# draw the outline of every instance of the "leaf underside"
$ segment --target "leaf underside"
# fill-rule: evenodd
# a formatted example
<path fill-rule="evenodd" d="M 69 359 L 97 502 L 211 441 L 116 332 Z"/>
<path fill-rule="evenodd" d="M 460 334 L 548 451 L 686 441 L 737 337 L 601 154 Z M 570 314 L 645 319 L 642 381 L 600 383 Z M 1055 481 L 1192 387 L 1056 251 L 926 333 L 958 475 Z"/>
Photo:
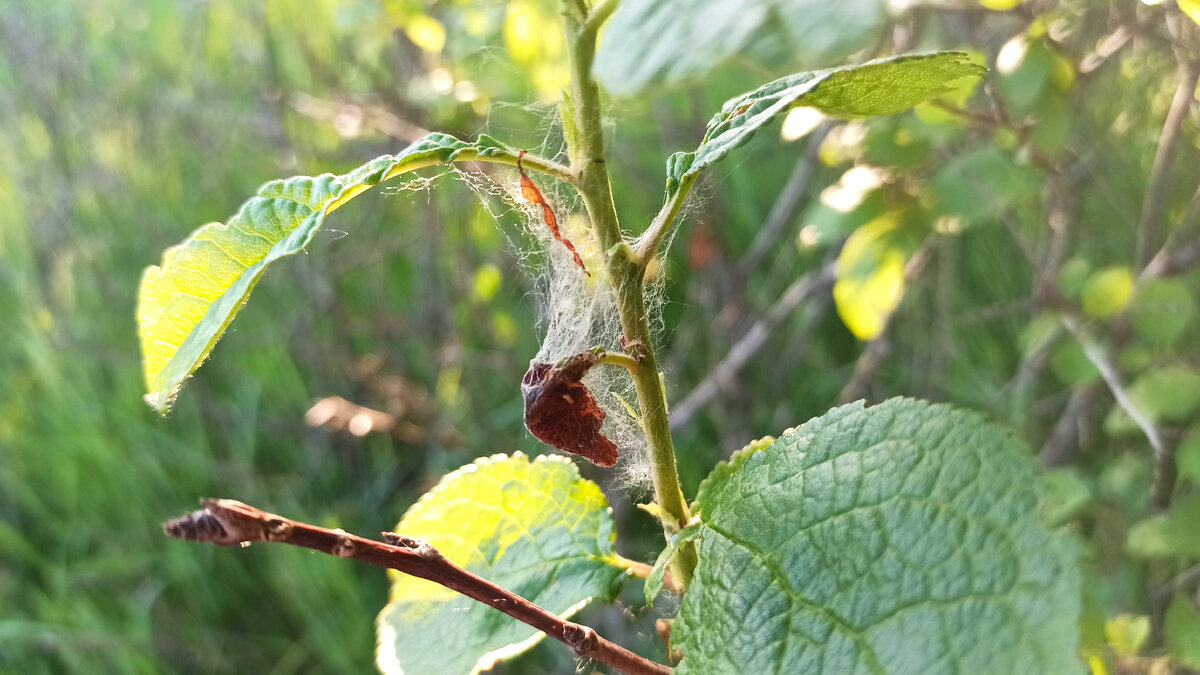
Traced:
<path fill-rule="evenodd" d="M 879 59 L 862 64 L 794 74 L 769 83 L 753 91 L 728 101 L 708 123 L 704 140 L 695 152 L 673 154 L 667 165 L 667 197 L 672 198 L 684 181 L 692 178 L 705 168 L 725 157 L 729 151 L 747 142 L 756 131 L 793 107 L 804 106 L 816 108 L 829 115 L 850 118 L 860 118 L 898 113 L 954 90 L 954 83 L 965 77 L 982 77 L 986 69 L 972 61 L 965 52 L 936 52 Z"/>
<path fill-rule="evenodd" d="M 453 562 L 565 618 L 595 599 L 610 601 L 627 573 L 615 561 L 613 521 L 607 501 L 596 484 L 580 478 L 574 463 L 560 456 L 542 456 L 533 460 L 519 453 L 480 459 L 447 476 L 408 510 L 395 531 L 430 542 Z M 378 638 L 377 663 L 384 674 L 402 673 L 443 675 L 482 672 L 497 662 L 523 652 L 544 638 L 544 634 L 502 613 L 431 582 L 393 572 L 390 601 L 377 618 Z"/>
<path fill-rule="evenodd" d="M 1021 445 L 976 415 L 908 399 L 894 399 L 867 409 L 860 403 L 839 407 L 747 458 L 737 471 L 716 481 L 704 495 L 699 565 L 674 626 L 673 645 L 685 654 L 679 673 L 1012 673 L 1074 673 L 1082 670 L 1078 659 L 1079 578 L 1075 563 L 1076 547 L 1065 535 L 1047 532 L 1039 522 L 1032 464 Z"/>
<path fill-rule="evenodd" d="M 161 265 L 145 269 L 138 295 L 137 318 L 148 404 L 165 415 L 183 383 L 205 360 L 272 261 L 302 251 L 323 223 L 325 216 L 353 197 L 386 180 L 421 168 L 458 159 L 506 156 L 515 160 L 517 155 L 486 135 L 471 144 L 447 135 L 434 133 L 422 138 L 394 156 L 385 154 L 344 175 L 299 176 L 265 183 L 226 223 L 210 223 L 199 228 L 180 244 L 165 251 Z"/>

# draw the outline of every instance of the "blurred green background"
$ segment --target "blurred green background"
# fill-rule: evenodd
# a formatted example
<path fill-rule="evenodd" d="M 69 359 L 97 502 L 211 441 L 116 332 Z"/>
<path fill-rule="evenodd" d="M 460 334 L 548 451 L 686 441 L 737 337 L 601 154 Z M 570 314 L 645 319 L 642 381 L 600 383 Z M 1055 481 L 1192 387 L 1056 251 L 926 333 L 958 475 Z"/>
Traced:
<path fill-rule="evenodd" d="M 7 1 L 0 13 L 0 573 L 0 671 L 18 673 L 371 672 L 375 615 L 387 599 L 383 572 L 292 549 L 219 550 L 163 538 L 160 523 L 195 507 L 198 496 L 232 497 L 293 517 L 367 534 L 389 527 L 436 478 L 482 454 L 544 450 L 522 427 L 518 381 L 539 344 L 533 283 L 522 262 L 532 244 L 509 213 L 499 223 L 447 174 L 428 191 L 380 190 L 339 211 L 304 254 L 277 264 L 166 420 L 144 405 L 133 313 L 140 272 L 201 223 L 226 219 L 259 183 L 281 176 L 346 171 L 435 129 L 469 137 L 484 130 L 513 146 L 561 152 L 553 108 L 567 73 L 556 11 L 550 0 Z M 1046 520 L 1076 529 L 1088 544 L 1084 651 L 1095 672 L 1145 672 L 1154 667 L 1200 668 L 1200 525 L 1200 326 L 1195 318 L 1200 279 L 1200 126 L 1194 92 L 1200 52 L 1194 3 L 1085 2 L 849 2 L 677 0 L 673 30 L 618 15 L 597 69 L 612 91 L 610 146 L 619 209 L 626 227 L 638 231 L 661 203 L 665 156 L 694 147 L 723 100 L 793 70 L 929 48 L 970 49 L 992 69 L 984 85 L 911 113 L 864 123 L 810 120 L 799 114 L 763 133 L 705 179 L 662 270 L 666 295 L 661 343 L 685 488 L 693 489 L 715 461 L 751 440 L 797 424 L 844 400 L 910 395 L 982 410 L 1014 430 L 1049 469 Z M 645 496 L 588 467 L 614 500 L 622 554 L 649 561 L 662 544 L 654 524 L 629 502 Z M 634 588 L 617 609 L 591 609 L 582 620 L 657 657 L 652 618 Z M 575 664 L 553 643 L 509 667 L 511 672 L 568 672 Z M 838 274 L 844 292 L 832 301 L 832 260 L 850 235 L 871 244 Z M 1115 388 L 1147 419 L 1140 427 L 1112 397 Z M 904 291 L 895 315 L 871 307 Z"/>

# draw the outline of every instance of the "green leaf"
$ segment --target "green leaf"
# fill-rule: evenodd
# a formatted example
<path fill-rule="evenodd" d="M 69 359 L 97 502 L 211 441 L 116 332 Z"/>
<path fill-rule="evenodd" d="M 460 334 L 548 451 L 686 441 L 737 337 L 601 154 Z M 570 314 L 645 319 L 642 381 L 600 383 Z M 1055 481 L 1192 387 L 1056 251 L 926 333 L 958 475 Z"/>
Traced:
<path fill-rule="evenodd" d="M 1150 370 L 1139 376 L 1129 387 L 1129 397 L 1137 408 L 1154 423 L 1165 422 L 1175 423 L 1188 421 L 1194 413 L 1200 410 L 1200 371 L 1184 365 L 1172 365 Z M 1139 428 L 1119 406 L 1114 406 L 1104 422 L 1104 430 L 1111 435 L 1141 433 Z"/>
<path fill-rule="evenodd" d="M 321 226 L 326 215 L 378 183 L 421 168 L 455 160 L 516 155 L 490 137 L 482 136 L 474 143 L 465 143 L 445 134 L 430 134 L 397 154 L 381 156 L 345 175 L 300 176 L 268 182 L 225 223 L 210 223 L 196 230 L 185 241 L 165 251 L 161 265 L 146 268 L 139 290 L 137 315 L 148 404 L 165 415 L 186 379 L 200 366 L 241 308 L 268 265 L 278 259 L 302 251 Z"/>
<path fill-rule="evenodd" d="M 1060 381 L 1071 386 L 1077 386 L 1095 381 L 1100 378 L 1100 372 L 1087 356 L 1083 348 L 1077 340 L 1067 339 L 1059 343 L 1054 349 L 1051 359 L 1051 370 Z"/>
<path fill-rule="evenodd" d="M 712 485 L 721 483 L 730 475 L 737 471 L 747 459 L 756 453 L 767 448 L 778 439 L 773 436 L 765 436 L 748 444 L 730 455 L 729 459 L 717 463 L 706 478 L 702 480 L 697 489 L 696 499 L 691 508 L 693 513 L 700 515 L 700 506 L 705 500 Z"/>
<path fill-rule="evenodd" d="M 911 249 L 907 244 L 910 237 L 901 227 L 901 213 L 892 211 L 857 229 L 847 240 L 839 254 L 835 270 L 836 278 L 833 293 L 837 311 L 846 326 L 858 339 L 866 341 L 873 339 L 883 332 L 891 315 L 899 305 L 904 294 L 906 261 Z"/>
<path fill-rule="evenodd" d="M 1137 289 L 1129 309 L 1129 315 L 1133 325 L 1139 336 L 1157 344 L 1168 344 L 1173 342 L 1183 334 L 1197 314 L 1192 296 L 1183 284 L 1172 280 L 1157 279 L 1148 282 Z"/>
<path fill-rule="evenodd" d="M 1200 494 L 1193 494 L 1174 501 L 1167 513 L 1150 517 L 1137 523 L 1130 529 L 1126 544 L 1127 548 L 1132 555 L 1142 558 L 1200 557 L 1200 538 L 1196 534 L 1196 524 L 1200 522 Z"/>
<path fill-rule="evenodd" d="M 1067 298 L 1078 299 L 1083 287 L 1091 272 L 1090 264 L 1086 258 L 1079 256 L 1074 256 L 1063 263 L 1057 276 L 1057 281 L 1060 292 Z"/>
<path fill-rule="evenodd" d="M 987 147 L 964 153 L 941 166 L 928 182 L 926 198 L 932 217 L 957 216 L 970 223 L 992 219 L 1012 205 L 1038 194 L 1043 178 L 1036 170 L 1016 163 L 1010 154 L 993 147 Z"/>
<path fill-rule="evenodd" d="M 1165 641 L 1168 652 L 1173 660 L 1179 665 L 1192 669 L 1200 669 L 1200 611 L 1186 595 L 1180 594 L 1174 597 L 1168 608 L 1165 619 Z"/>
<path fill-rule="evenodd" d="M 1012 109 L 1012 114 L 1027 115 L 1036 111 L 1039 105 L 1052 88 L 1055 65 L 1055 53 L 1040 40 L 1025 45 L 1025 51 L 1019 63 L 1011 71 L 999 63 L 997 67 L 996 88 L 999 95 Z"/>
<path fill-rule="evenodd" d="M 823 65 L 841 60 L 873 43 L 886 16 L 882 0 L 844 0 L 838 3 L 815 0 L 672 0 L 624 0 L 612 18 L 597 52 L 595 74 L 609 92 L 626 96 L 654 87 L 699 78 L 719 64 L 734 57 L 748 58 L 770 68 Z"/>
<path fill-rule="evenodd" d="M 1085 314 L 1095 317 L 1108 317 L 1119 313 L 1129 301 L 1133 294 L 1134 282 L 1131 269 L 1124 266 L 1115 266 L 1100 270 L 1090 276 L 1081 291 L 1081 300 Z"/>
<path fill-rule="evenodd" d="M 1105 631 L 1107 642 L 1118 656 L 1135 656 L 1139 653 L 1149 636 L 1150 630 L 1150 620 L 1148 616 L 1138 616 L 1127 614 L 1121 614 L 1107 621 L 1105 625 Z"/>
<path fill-rule="evenodd" d="M 1181 440 L 1176 450 L 1176 460 L 1179 479 L 1187 481 L 1200 485 L 1200 425 L 1189 430 Z"/>
<path fill-rule="evenodd" d="M 695 539 L 701 534 L 701 524 L 694 523 L 685 527 L 671 537 L 666 548 L 661 552 L 645 581 L 644 588 L 644 594 L 648 607 L 653 608 L 654 601 L 661 592 L 665 582 L 665 576 L 670 565 L 684 543 Z"/>
<path fill-rule="evenodd" d="M 1045 531 L 1038 519 L 1038 494 L 1029 452 L 1006 433 L 974 414 L 909 399 L 894 399 L 867 409 L 860 402 L 831 410 L 747 459 L 739 470 L 711 486 L 705 501 L 700 562 L 674 625 L 673 642 L 685 655 L 678 673 L 972 673 L 985 672 L 1074 673 L 1082 669 L 1077 657 L 1080 601 L 1077 547 L 1067 535 Z"/>
<path fill-rule="evenodd" d="M 854 118 L 894 114 L 953 90 L 957 81 L 965 77 L 981 78 L 986 69 L 971 61 L 968 54 L 961 52 L 940 52 L 895 57 L 868 62 L 864 64 L 794 74 L 767 84 L 754 91 L 729 100 L 708 123 L 704 140 L 695 152 L 673 154 L 667 164 L 668 199 L 672 198 L 682 184 L 710 165 L 724 158 L 730 150 L 744 144 L 760 128 L 795 106 L 814 107 L 829 115 Z"/>
<path fill-rule="evenodd" d="M 1069 467 L 1050 471 L 1045 474 L 1044 481 L 1047 487 L 1047 493 L 1042 505 L 1042 517 L 1047 526 L 1054 527 L 1067 523 L 1086 509 L 1092 501 L 1092 488 L 1076 468 Z"/>
<path fill-rule="evenodd" d="M 480 459 L 447 476 L 407 511 L 395 531 L 430 542 L 453 562 L 565 618 L 575 613 L 594 598 L 611 601 L 626 574 L 615 559 L 612 514 L 598 485 L 580 478 L 574 463 L 557 456 L 541 456 L 532 461 L 520 453 Z M 523 652 L 543 638 L 544 634 L 495 610 L 431 582 L 393 572 L 390 601 L 378 617 L 377 663 L 383 672 L 415 674 L 479 673 L 499 661 Z"/>

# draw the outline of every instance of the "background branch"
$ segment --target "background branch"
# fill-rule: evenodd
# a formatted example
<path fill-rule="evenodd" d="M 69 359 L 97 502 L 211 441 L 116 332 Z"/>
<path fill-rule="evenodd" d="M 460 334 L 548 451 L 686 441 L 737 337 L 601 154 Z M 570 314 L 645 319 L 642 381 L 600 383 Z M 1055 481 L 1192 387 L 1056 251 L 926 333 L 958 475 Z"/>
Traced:
<path fill-rule="evenodd" d="M 723 391 L 732 387 L 738 374 L 745 365 L 762 347 L 771 333 L 808 297 L 828 291 L 833 285 L 835 262 L 830 261 L 817 270 L 796 279 L 770 308 L 764 317 L 759 320 L 732 346 L 726 356 L 690 391 L 671 409 L 670 418 L 672 426 L 679 428 L 690 422 L 699 411 L 710 403 Z"/>
<path fill-rule="evenodd" d="M 797 161 L 790 175 L 771 209 L 765 222 L 739 265 L 741 274 L 745 276 L 760 265 L 770 251 L 774 249 L 775 244 L 788 224 L 792 222 L 799 206 L 809 192 L 809 187 L 819 161 L 821 145 L 836 123 L 826 120 L 813 131 L 809 138 L 807 148 Z"/>
<path fill-rule="evenodd" d="M 593 659 L 631 675 L 662 675 L 670 672 L 670 668 L 648 660 L 601 637 L 592 628 L 564 620 L 551 612 L 458 566 L 427 542 L 395 533 L 384 533 L 387 543 L 370 540 L 339 530 L 330 530 L 269 513 L 238 501 L 226 499 L 204 499 L 203 509 L 165 523 L 164 532 L 171 537 L 224 546 L 240 545 L 250 542 L 276 542 L 305 547 L 340 557 L 354 559 L 391 569 L 434 582 L 496 609 L 566 644 L 581 658 Z"/>
<path fill-rule="evenodd" d="M 1156 152 L 1149 185 L 1137 227 L 1137 269 L 1142 269 L 1147 265 L 1158 244 L 1160 226 L 1166 206 L 1166 194 L 1168 179 L 1178 143 L 1181 129 L 1187 117 L 1187 112 L 1195 98 L 1195 92 L 1200 73 L 1200 63 L 1181 63 L 1179 84 L 1165 121 Z"/>

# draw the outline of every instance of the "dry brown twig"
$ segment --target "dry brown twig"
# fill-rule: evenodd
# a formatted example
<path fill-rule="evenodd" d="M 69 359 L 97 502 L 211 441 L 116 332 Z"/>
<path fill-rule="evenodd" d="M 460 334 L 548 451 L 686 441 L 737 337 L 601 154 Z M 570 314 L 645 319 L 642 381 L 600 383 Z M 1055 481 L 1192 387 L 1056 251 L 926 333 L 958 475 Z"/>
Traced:
<path fill-rule="evenodd" d="M 171 537 L 223 546 L 244 545 L 255 542 L 279 542 L 312 549 L 343 558 L 351 558 L 432 581 L 505 613 L 567 645 L 581 658 L 593 659 L 630 675 L 663 675 L 672 671 L 669 667 L 653 662 L 603 638 L 592 628 L 568 621 L 516 594 L 492 583 L 455 564 L 429 543 L 392 532 L 382 533 L 387 543 L 367 539 L 339 530 L 331 530 L 269 513 L 235 500 L 223 499 L 203 499 L 203 509 L 163 524 L 165 533 Z"/>

